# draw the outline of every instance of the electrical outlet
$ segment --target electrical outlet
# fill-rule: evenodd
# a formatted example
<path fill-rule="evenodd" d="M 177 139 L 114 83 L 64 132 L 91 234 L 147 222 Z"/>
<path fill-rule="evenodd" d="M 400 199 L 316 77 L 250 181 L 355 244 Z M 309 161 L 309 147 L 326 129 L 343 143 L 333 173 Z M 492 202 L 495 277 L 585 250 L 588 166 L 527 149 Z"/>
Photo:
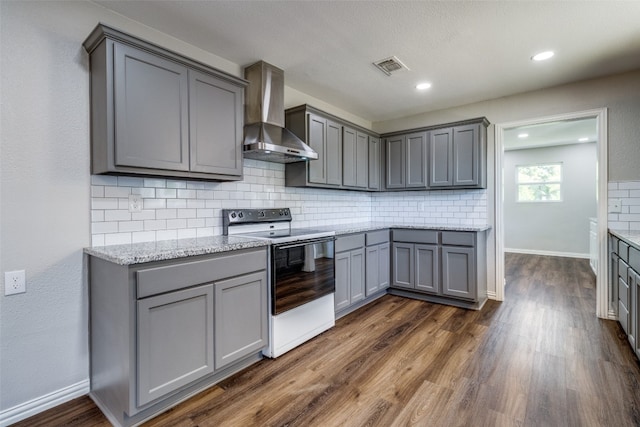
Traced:
<path fill-rule="evenodd" d="M 130 194 L 129 197 L 129 211 L 130 213 L 137 212 L 141 212 L 143 208 L 143 200 L 141 195 L 134 194 Z"/>
<path fill-rule="evenodd" d="M 26 292 L 25 270 L 19 270 L 17 271 L 5 272 L 5 295 L 10 295 L 22 293 Z"/>
<path fill-rule="evenodd" d="M 611 213 L 621 213 L 622 211 L 622 200 L 620 199 L 610 199 L 608 212 Z"/>

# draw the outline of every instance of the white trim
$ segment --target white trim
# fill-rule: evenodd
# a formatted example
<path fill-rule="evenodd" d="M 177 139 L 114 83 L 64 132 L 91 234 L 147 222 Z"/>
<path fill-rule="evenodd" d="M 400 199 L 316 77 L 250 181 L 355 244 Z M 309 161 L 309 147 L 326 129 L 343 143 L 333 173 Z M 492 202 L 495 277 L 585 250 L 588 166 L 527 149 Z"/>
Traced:
<path fill-rule="evenodd" d="M 496 300 L 496 293 L 493 291 L 487 291 L 487 298 L 492 300 Z"/>
<path fill-rule="evenodd" d="M 511 253 L 526 254 L 546 256 L 563 257 L 572 258 L 587 259 L 591 258 L 589 253 L 556 252 L 558 251 L 533 250 L 527 249 L 504 248 L 504 253 Z"/>
<path fill-rule="evenodd" d="M 496 124 L 494 128 L 495 136 L 494 203 L 495 217 L 495 244 L 496 254 L 495 267 L 496 299 L 500 301 L 504 300 L 504 214 L 503 210 L 504 198 L 504 187 L 503 182 L 504 168 L 503 164 L 504 152 L 504 130 L 510 128 L 557 121 L 587 118 L 596 118 L 598 131 L 597 151 L 598 172 L 597 191 L 598 203 L 597 207 L 599 255 L 596 282 L 596 313 L 599 318 L 610 318 L 608 303 L 608 261 L 607 243 L 608 225 L 608 214 L 607 209 L 608 201 L 608 157 L 607 108 L 602 108 L 506 123 Z"/>
<path fill-rule="evenodd" d="M 59 405 L 66 402 L 89 393 L 90 387 L 89 378 L 61 389 L 18 405 L 0 412 L 0 426 L 7 426 Z"/>

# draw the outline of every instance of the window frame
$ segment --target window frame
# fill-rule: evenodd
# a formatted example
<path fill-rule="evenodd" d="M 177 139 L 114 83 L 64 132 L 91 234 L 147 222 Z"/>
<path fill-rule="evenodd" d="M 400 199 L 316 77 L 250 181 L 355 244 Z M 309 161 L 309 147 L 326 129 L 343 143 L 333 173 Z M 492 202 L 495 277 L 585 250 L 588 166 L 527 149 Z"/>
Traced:
<path fill-rule="evenodd" d="M 559 203 L 563 202 L 563 162 L 540 162 L 528 164 L 516 165 L 515 170 L 515 177 L 516 203 Z M 559 199 L 555 200 L 550 199 L 544 200 L 520 200 L 520 186 L 544 185 L 545 184 L 559 184 Z M 534 182 L 532 181 L 527 181 L 521 182 L 519 179 L 520 174 L 519 173 L 520 168 L 542 167 L 543 166 L 560 166 L 560 176 L 559 180 Z"/>

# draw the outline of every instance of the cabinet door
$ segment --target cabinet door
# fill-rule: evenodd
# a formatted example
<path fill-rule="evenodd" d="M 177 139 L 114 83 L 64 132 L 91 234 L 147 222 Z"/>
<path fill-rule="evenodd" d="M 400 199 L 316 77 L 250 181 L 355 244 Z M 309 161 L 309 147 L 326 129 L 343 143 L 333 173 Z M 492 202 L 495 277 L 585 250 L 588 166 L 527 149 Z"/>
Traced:
<path fill-rule="evenodd" d="M 453 177 L 452 170 L 453 166 L 452 151 L 452 141 L 453 133 L 452 128 L 447 128 L 435 130 L 430 132 L 429 164 L 429 187 L 436 187 L 451 186 L 453 183 Z"/>
<path fill-rule="evenodd" d="M 427 135 L 424 131 L 419 133 L 412 134 L 405 136 L 406 144 L 406 187 L 427 187 L 427 163 Z"/>
<path fill-rule="evenodd" d="M 141 406 L 155 400 L 213 372 L 214 368 L 213 343 L 213 285 L 206 285 L 139 300 L 137 306 L 137 405 Z"/>
<path fill-rule="evenodd" d="M 327 120 L 326 137 L 326 150 L 324 162 L 326 163 L 326 183 L 329 184 L 338 186 L 342 184 L 342 126 L 336 123 Z M 312 164 L 319 161 L 320 159 L 307 163 Z"/>
<path fill-rule="evenodd" d="M 637 293 L 637 287 L 635 271 L 629 267 L 628 272 L 628 278 L 627 283 L 629 287 L 629 293 L 630 295 L 629 304 L 627 307 L 629 311 L 629 315 L 628 340 L 635 352 L 636 347 L 637 329 Z"/>
<path fill-rule="evenodd" d="M 326 168 L 327 159 L 326 146 L 326 129 L 327 123 L 325 119 L 310 113 L 308 116 L 308 138 L 307 143 L 312 149 L 318 153 L 318 160 L 307 162 L 309 170 L 309 175 L 308 179 L 310 183 L 327 184 Z"/>
<path fill-rule="evenodd" d="M 350 304 L 352 304 L 363 299 L 365 295 L 365 253 L 364 249 L 358 249 L 350 252 L 350 259 L 351 257 L 350 266 Z"/>
<path fill-rule="evenodd" d="M 337 312 L 349 306 L 350 304 L 350 291 L 349 293 L 351 275 L 350 270 L 351 270 L 350 263 L 350 252 L 335 253 L 335 311 Z"/>
<path fill-rule="evenodd" d="M 368 140 L 368 135 L 358 132 L 357 131 L 356 136 L 356 186 L 362 188 L 368 188 L 369 175 L 368 168 L 369 162 L 368 149 L 369 145 Z"/>
<path fill-rule="evenodd" d="M 453 186 L 473 186 L 479 184 L 479 178 L 481 162 L 480 155 L 480 124 L 461 126 L 453 128 Z"/>
<path fill-rule="evenodd" d="M 634 270 L 634 302 L 633 307 L 634 319 L 634 330 L 636 335 L 635 338 L 635 351 L 637 356 L 640 357 L 640 338 L 638 334 L 640 333 L 640 316 L 638 312 L 640 309 L 640 274 Z"/>
<path fill-rule="evenodd" d="M 609 292 L 610 304 L 610 308 L 617 312 L 618 304 L 618 272 L 619 258 L 617 254 L 612 252 L 611 254 L 610 263 Z"/>
<path fill-rule="evenodd" d="M 215 283 L 215 368 L 220 369 L 246 356 L 261 350 L 268 344 L 268 316 L 267 283 L 266 273 L 262 271 L 233 278 Z"/>
<path fill-rule="evenodd" d="M 369 161 L 368 170 L 368 188 L 372 190 L 380 190 L 380 139 L 373 137 L 369 137 L 368 145 L 369 143 L 368 154 Z"/>
<path fill-rule="evenodd" d="M 347 127 L 343 127 L 343 185 L 348 186 L 356 186 L 356 148 L 357 144 L 356 139 L 356 130 Z"/>
<path fill-rule="evenodd" d="M 408 288 L 414 288 L 414 245 L 407 243 L 393 243 L 392 272 L 393 276 L 392 285 L 397 287 Z"/>
<path fill-rule="evenodd" d="M 379 269 L 378 265 L 379 261 L 379 248 L 376 244 L 376 246 L 371 246 L 366 248 L 366 276 L 365 280 L 366 296 L 369 296 L 380 290 Z"/>
<path fill-rule="evenodd" d="M 204 73 L 189 70 L 190 164 L 190 171 L 240 176 L 242 172 L 243 92 L 241 88 Z"/>
<path fill-rule="evenodd" d="M 122 166 L 185 171 L 189 170 L 188 72 L 186 67 L 132 47 L 115 43 L 114 48 L 115 151 L 115 166 Z"/>
<path fill-rule="evenodd" d="M 476 300 L 477 294 L 475 255 L 475 248 L 461 247 L 442 246 L 442 294 L 448 296 L 472 300 Z"/>
<path fill-rule="evenodd" d="M 385 151 L 386 175 L 385 188 L 390 189 L 405 188 L 405 141 L 404 136 L 396 136 L 385 140 Z"/>
<path fill-rule="evenodd" d="M 389 287 L 390 283 L 390 264 L 391 260 L 390 255 L 390 247 L 389 243 L 385 243 L 378 246 L 378 273 L 379 289 L 385 289 Z"/>
<path fill-rule="evenodd" d="M 415 244 L 415 289 L 429 293 L 436 294 L 440 292 L 438 268 L 439 264 L 438 253 L 438 245 L 421 245 Z"/>

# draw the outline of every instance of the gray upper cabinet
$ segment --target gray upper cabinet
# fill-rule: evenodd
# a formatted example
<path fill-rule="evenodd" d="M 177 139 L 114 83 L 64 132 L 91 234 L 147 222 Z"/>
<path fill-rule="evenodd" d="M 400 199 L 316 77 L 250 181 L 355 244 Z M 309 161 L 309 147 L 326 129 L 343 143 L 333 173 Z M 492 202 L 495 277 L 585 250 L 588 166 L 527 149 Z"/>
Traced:
<path fill-rule="evenodd" d="M 381 148 L 380 139 L 376 137 L 369 136 L 368 141 L 368 155 L 369 159 L 368 172 L 368 188 L 371 190 L 380 190 L 380 179 L 381 161 L 380 163 Z"/>
<path fill-rule="evenodd" d="M 198 71 L 189 70 L 190 92 L 189 101 L 190 135 L 190 170 L 194 172 L 235 176 L 242 176 L 242 152 L 238 147 L 238 141 L 242 138 L 243 126 L 242 120 L 243 114 L 243 106 L 242 91 L 235 85 Z"/>
<path fill-rule="evenodd" d="M 406 159 L 405 154 L 406 150 L 405 145 L 405 136 L 401 135 L 395 136 L 385 140 L 386 167 L 385 170 L 386 174 L 385 189 L 401 189 L 405 188 L 406 182 L 405 172 L 406 166 Z"/>
<path fill-rule="evenodd" d="M 370 191 L 380 190 L 380 156 L 378 136 L 365 129 L 307 105 L 302 105 L 285 111 L 285 126 L 318 153 L 318 159 L 305 162 L 288 163 L 285 167 L 285 185 L 295 187 L 313 187 Z M 374 146 L 372 153 L 369 146 Z"/>
<path fill-rule="evenodd" d="M 113 47 L 114 79 L 115 129 L 115 167 L 132 167 L 189 171 L 188 100 L 188 71 L 186 67 L 127 45 L 115 44 Z"/>
<path fill-rule="evenodd" d="M 430 167 L 429 184 L 431 188 L 443 187 L 450 188 L 486 188 L 486 120 L 481 123 L 476 123 L 457 126 L 430 131 L 429 163 Z"/>
<path fill-rule="evenodd" d="M 91 172 L 95 174 L 113 173 L 224 180 L 237 180 L 242 178 L 242 147 L 243 97 L 245 81 L 106 26 L 99 24 L 83 44 L 90 56 L 91 80 Z"/>
<path fill-rule="evenodd" d="M 450 124 L 443 126 L 431 126 L 404 133 L 399 132 L 383 135 L 385 142 L 384 160 L 386 176 L 385 189 L 390 190 L 406 189 L 412 190 L 469 188 L 486 188 L 486 130 L 489 123 L 484 117 Z"/>
<path fill-rule="evenodd" d="M 428 184 L 427 173 L 427 132 L 418 132 L 406 136 L 406 188 L 412 188 L 416 187 L 421 188 L 426 188 Z"/>
<path fill-rule="evenodd" d="M 368 136 L 349 127 L 343 125 L 343 185 L 349 187 L 368 188 L 368 169 L 369 165 L 368 148 Z"/>

